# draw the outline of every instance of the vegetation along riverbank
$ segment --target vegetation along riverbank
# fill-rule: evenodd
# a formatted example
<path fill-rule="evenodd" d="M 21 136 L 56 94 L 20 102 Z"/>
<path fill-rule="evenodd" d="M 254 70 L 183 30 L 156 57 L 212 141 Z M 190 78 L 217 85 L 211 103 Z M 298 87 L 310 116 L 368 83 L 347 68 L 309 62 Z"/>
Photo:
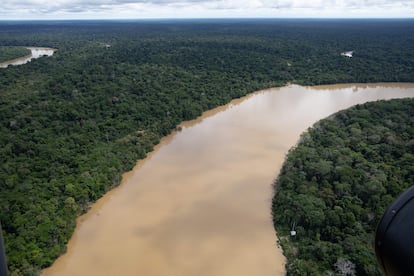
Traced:
<path fill-rule="evenodd" d="M 284 252 L 288 260 L 287 269 L 288 275 L 326 275 L 334 271 L 344 275 L 380 275 L 376 262 L 373 247 L 374 236 L 377 224 L 388 206 L 397 196 L 414 183 L 414 99 L 399 99 L 397 100 L 372 102 L 342 111 L 319 122 L 303 134 L 298 145 L 290 151 L 275 184 L 276 195 L 273 200 L 273 214 L 275 227 L 279 235 Z"/>

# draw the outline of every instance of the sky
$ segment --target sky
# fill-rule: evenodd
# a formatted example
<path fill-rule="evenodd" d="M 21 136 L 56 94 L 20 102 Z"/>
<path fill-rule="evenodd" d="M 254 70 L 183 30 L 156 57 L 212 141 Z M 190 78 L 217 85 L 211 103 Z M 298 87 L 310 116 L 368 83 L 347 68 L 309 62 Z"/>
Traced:
<path fill-rule="evenodd" d="M 0 20 L 18 19 L 143 19 L 166 18 L 414 18 L 414 0 L 0 0 Z"/>

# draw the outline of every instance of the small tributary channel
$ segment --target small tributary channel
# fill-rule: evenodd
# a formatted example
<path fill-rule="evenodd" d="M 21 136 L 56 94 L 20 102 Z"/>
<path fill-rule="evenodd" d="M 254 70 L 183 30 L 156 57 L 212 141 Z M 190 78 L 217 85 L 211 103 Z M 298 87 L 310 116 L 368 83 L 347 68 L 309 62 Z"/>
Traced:
<path fill-rule="evenodd" d="M 266 276 L 283 275 L 285 258 L 278 247 L 271 216 L 272 183 L 277 176 L 288 150 L 297 143 L 300 134 L 317 121 L 338 111 L 360 103 L 382 99 L 414 97 L 414 84 L 353 84 L 315 87 L 290 86 L 261 91 L 205 113 L 198 119 L 182 124 L 182 130 L 164 138 L 159 146 L 145 160 L 139 161 L 133 171 L 126 173 L 120 186 L 111 191 L 96 203 L 87 214 L 79 218 L 76 230 L 68 245 L 68 252 L 59 258 L 50 268 L 43 271 L 43 275 L 110 275 L 183 276 L 187 275 L 208 276 L 255 275 Z"/>
<path fill-rule="evenodd" d="M 8 66 L 25 64 L 29 62 L 33 59 L 36 59 L 45 56 L 52 56 L 56 50 L 57 49 L 42 47 L 24 47 L 31 51 L 31 54 L 30 54 L 26 56 L 7 61 L 3 62 L 0 63 L 0 68 L 7 68 Z"/>

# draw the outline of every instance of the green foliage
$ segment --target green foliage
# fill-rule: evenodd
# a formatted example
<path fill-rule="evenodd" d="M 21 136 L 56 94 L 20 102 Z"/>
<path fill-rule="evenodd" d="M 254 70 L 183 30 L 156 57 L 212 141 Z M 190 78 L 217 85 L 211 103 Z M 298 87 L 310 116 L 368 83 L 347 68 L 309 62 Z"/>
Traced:
<path fill-rule="evenodd" d="M 359 275 L 380 275 L 374 256 L 373 243 L 376 226 L 388 205 L 401 193 L 413 184 L 414 166 L 414 98 L 401 100 L 381 101 L 359 105 L 331 116 L 317 123 L 303 135 L 300 143 L 289 152 L 275 185 L 275 194 L 272 208 L 275 228 L 283 241 L 281 244 L 288 259 L 287 270 L 289 275 L 322 275 L 328 272 L 346 273 L 343 271 L 353 271 Z M 297 224 L 297 234 L 295 238 L 288 237 L 293 222 Z"/>
<path fill-rule="evenodd" d="M 414 49 L 414 24 L 411 20 L 391 21 L 320 21 L 293 20 L 189 21 L 184 20 L 161 22 L 150 21 L 124 22 L 107 21 L 11 22 L 0 22 L 0 41 L 3 46 L 24 45 L 49 47 L 59 49 L 52 57 L 36 59 L 22 66 L 14 66 L 0 71 L 0 217 L 3 227 L 9 266 L 12 274 L 35 274 L 41 268 L 50 265 L 57 256 L 65 251 L 65 244 L 73 232 L 76 216 L 87 210 L 88 206 L 120 182 L 122 173 L 131 169 L 137 160 L 143 158 L 161 138 L 171 132 L 179 122 L 196 117 L 203 111 L 226 103 L 253 91 L 294 82 L 301 84 L 324 84 L 341 82 L 396 81 L 413 81 Z M 308 223 L 319 229 L 328 216 L 325 212 L 297 209 L 304 215 L 312 216 Z M 327 175 L 334 164 L 324 159 L 311 170 L 316 171 L 315 181 Z M 316 197 L 315 202 L 302 198 L 304 205 L 322 208 L 328 205 Z M 343 193 L 347 193 L 352 184 L 350 179 L 335 185 Z M 354 59 L 342 58 L 339 53 L 346 50 L 355 50 Z M 380 191 L 385 187 L 381 182 L 372 181 L 370 190 Z M 352 217 L 337 217 L 330 215 L 340 223 L 357 219 Z M 325 197 L 333 200 L 335 195 L 326 188 Z M 374 141 L 378 140 L 377 133 L 368 136 Z M 349 167 L 342 166 L 344 178 Z M 386 138 L 391 142 L 397 139 L 391 135 Z M 354 130 L 358 133 L 360 125 L 356 124 Z M 406 156 L 406 162 L 410 162 L 412 156 Z M 355 147 L 364 146 L 355 141 Z M 309 263 L 305 263 L 300 267 L 309 267 Z M 382 176 L 378 170 L 377 180 Z"/>
<path fill-rule="evenodd" d="M 23 47 L 5 46 L 0 46 L 0 63 L 3 62 L 26 56 L 30 54 L 31 52 L 30 50 Z"/>

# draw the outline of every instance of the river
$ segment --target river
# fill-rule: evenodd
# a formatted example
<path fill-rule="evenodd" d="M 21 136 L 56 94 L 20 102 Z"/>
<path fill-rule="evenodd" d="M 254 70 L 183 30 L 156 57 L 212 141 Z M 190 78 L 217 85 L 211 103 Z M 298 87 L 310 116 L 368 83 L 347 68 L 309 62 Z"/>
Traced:
<path fill-rule="evenodd" d="M 45 56 L 52 56 L 56 50 L 57 49 L 42 47 L 24 47 L 31 51 L 31 54 L 30 54 L 26 56 L 7 61 L 3 62 L 0 63 L 0 68 L 6 68 L 11 65 L 20 65 L 25 64 L 29 62 L 33 59 L 36 59 Z"/>
<path fill-rule="evenodd" d="M 333 113 L 359 103 L 381 99 L 414 97 L 414 84 L 359 84 L 311 87 L 291 86 L 260 91 L 203 114 L 200 118 L 182 124 L 182 130 L 163 139 L 160 144 L 145 160 L 139 161 L 133 171 L 124 174 L 121 185 L 108 193 L 95 204 L 88 213 L 80 217 L 75 232 L 68 245 L 68 252 L 60 257 L 51 267 L 43 271 L 42 275 L 157 275 L 180 276 L 283 275 L 285 259 L 277 243 L 271 217 L 272 182 L 276 177 L 288 150 L 297 143 L 300 134 L 317 121 Z"/>

